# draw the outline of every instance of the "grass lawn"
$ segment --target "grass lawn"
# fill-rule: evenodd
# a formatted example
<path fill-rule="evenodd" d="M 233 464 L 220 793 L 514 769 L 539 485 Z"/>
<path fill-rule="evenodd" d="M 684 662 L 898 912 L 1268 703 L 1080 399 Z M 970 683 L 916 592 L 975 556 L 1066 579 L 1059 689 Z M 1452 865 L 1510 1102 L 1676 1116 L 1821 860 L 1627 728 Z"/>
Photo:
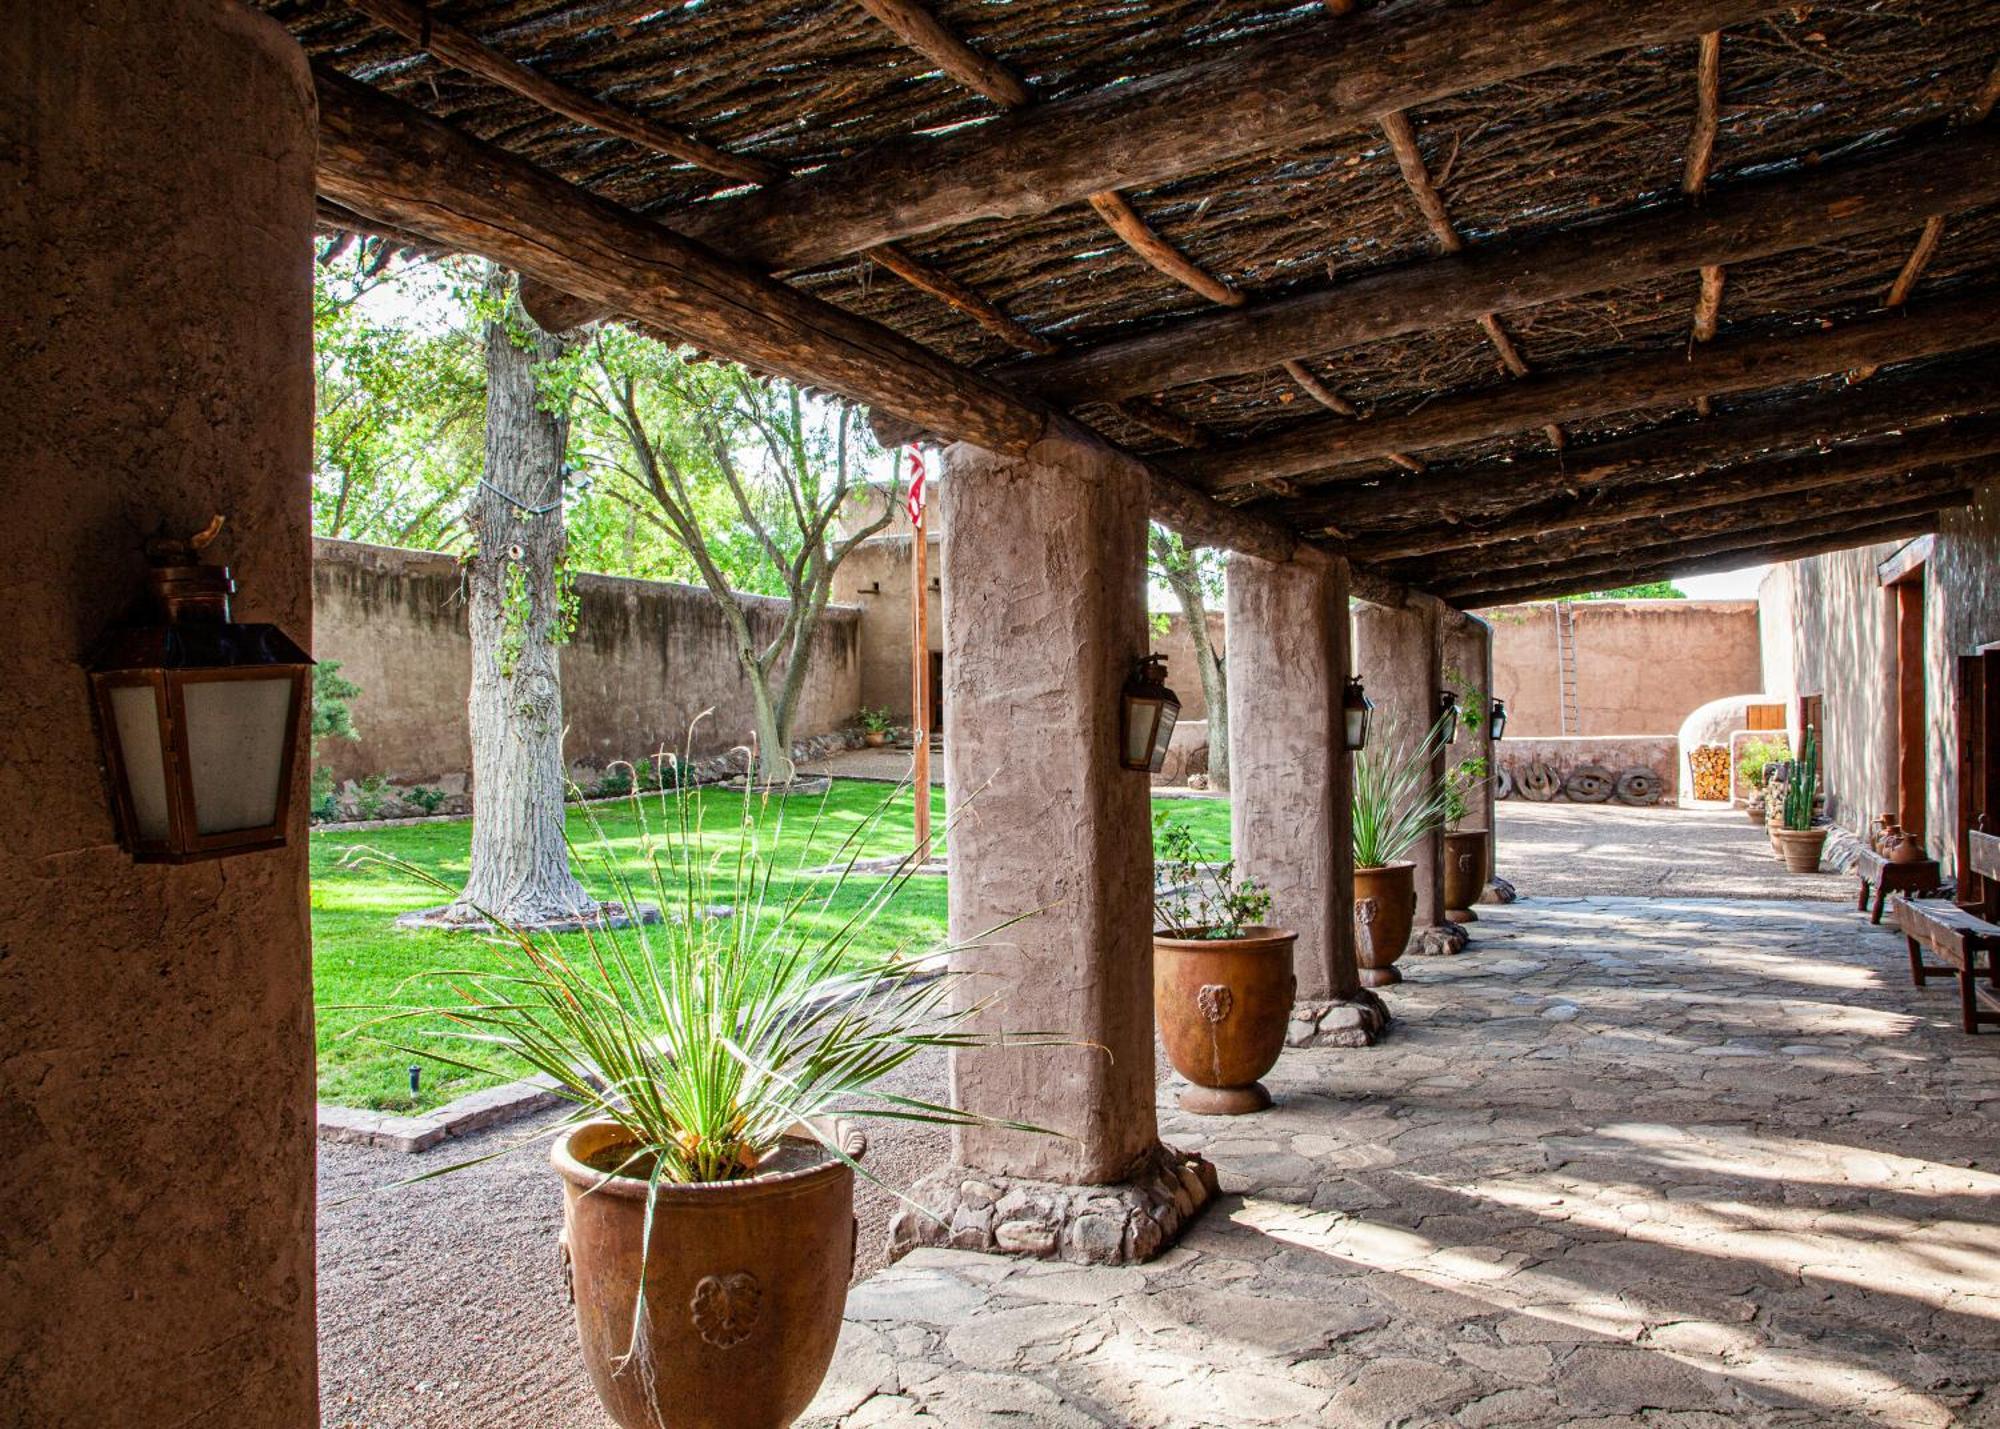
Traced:
<path fill-rule="evenodd" d="M 424 1060 L 421 1093 L 412 1098 L 407 1083 L 412 1057 L 355 1032 L 370 1014 L 342 1009 L 373 1004 L 439 1002 L 450 995 L 435 985 L 403 983 L 428 970 L 487 966 L 493 953 L 478 935 L 395 929 L 396 915 L 446 902 L 446 896 L 413 876 L 377 862 L 349 862 L 354 849 L 372 849 L 461 886 L 469 868 L 470 822 L 462 819 L 354 833 L 316 833 L 312 835 L 311 893 L 319 1094 L 322 1101 L 397 1112 L 430 1108 L 494 1080 Z M 775 835 L 781 871 L 832 862 L 843 838 L 862 826 L 892 792 L 887 785 L 840 780 L 829 794 L 774 801 L 763 818 Z M 639 897 L 653 902 L 638 817 L 628 803 L 604 803 L 569 813 L 569 836 L 584 858 L 578 874 L 598 897 L 616 897 L 615 876 L 603 862 L 607 858 L 636 884 Z M 924 950 L 944 938 L 946 903 L 943 878 L 917 876 L 868 931 L 869 951 Z M 1205 799 L 1155 802 L 1192 826 L 1205 850 L 1219 858 L 1228 856 L 1228 804 Z M 874 823 L 859 851 L 863 857 L 900 854 L 914 838 L 911 796 L 902 790 Z M 741 796 L 713 791 L 698 796 L 703 831 L 697 842 L 711 851 L 734 850 Z M 388 1034 L 419 1048 L 446 1045 L 407 1023 Z M 838 917 L 866 896 L 856 885 L 825 916 Z M 934 820 L 943 825 L 943 792 L 933 791 Z M 660 805 L 650 800 L 647 815 L 658 829 Z M 780 877 L 774 897 L 800 880 Z"/>

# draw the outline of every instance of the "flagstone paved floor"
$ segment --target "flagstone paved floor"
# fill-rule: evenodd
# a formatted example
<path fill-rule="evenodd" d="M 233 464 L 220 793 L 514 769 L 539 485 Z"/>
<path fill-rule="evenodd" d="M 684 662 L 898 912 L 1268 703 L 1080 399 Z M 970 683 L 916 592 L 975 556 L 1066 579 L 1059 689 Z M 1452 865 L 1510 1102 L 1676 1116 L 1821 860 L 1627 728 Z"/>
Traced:
<path fill-rule="evenodd" d="M 1230 1193 L 1167 1257 L 1141 1268 L 1091 1269 L 923 1251 L 856 1286 L 836 1367 L 806 1423 L 857 1426 L 1775 1424 L 2000 1425 L 2000 1037 L 1955 1032 L 1950 991 L 1910 987 L 1898 938 L 1829 903 L 1583 899 L 1482 909 L 1473 950 L 1455 959 L 1406 961 L 1393 1036 L 1372 1051 L 1289 1052 L 1271 1079 L 1276 1109 L 1236 1121 L 1162 1112 L 1167 1139 L 1208 1152 Z"/>

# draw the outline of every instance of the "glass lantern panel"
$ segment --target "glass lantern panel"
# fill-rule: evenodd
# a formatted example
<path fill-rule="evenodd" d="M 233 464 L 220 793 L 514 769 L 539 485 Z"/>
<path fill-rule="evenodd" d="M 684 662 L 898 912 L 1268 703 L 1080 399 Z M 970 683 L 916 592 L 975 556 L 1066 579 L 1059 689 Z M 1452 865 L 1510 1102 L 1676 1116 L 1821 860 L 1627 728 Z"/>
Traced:
<path fill-rule="evenodd" d="M 1158 772 L 1163 768 L 1164 760 L 1178 716 L 1178 706 L 1167 702 L 1161 706 L 1157 731 L 1150 754 L 1148 766 L 1151 772 Z"/>
<path fill-rule="evenodd" d="M 1137 768 L 1147 767 L 1151 758 L 1153 733 L 1160 709 L 1159 701 L 1126 696 L 1125 762 L 1126 767 Z"/>
<path fill-rule="evenodd" d="M 137 838 L 144 841 L 163 841 L 169 837 L 170 825 L 157 691 L 152 685 L 115 685 L 109 691 L 122 767 L 135 820 Z"/>
<path fill-rule="evenodd" d="M 1368 710 L 1358 708 L 1350 708 L 1345 711 L 1345 737 L 1346 747 L 1350 750 L 1358 750 L 1364 748 L 1368 726 Z"/>
<path fill-rule="evenodd" d="M 277 800 L 291 722 L 292 677 L 284 675 L 267 678 L 190 681 L 181 687 L 197 831 L 204 836 L 267 826 L 278 821 Z"/>

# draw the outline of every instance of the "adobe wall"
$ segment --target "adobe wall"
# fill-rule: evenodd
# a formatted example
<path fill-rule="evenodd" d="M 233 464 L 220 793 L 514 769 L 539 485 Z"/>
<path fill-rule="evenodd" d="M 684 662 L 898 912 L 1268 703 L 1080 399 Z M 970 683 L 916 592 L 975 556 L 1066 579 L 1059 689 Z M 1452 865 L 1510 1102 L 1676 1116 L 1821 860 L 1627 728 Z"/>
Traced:
<path fill-rule="evenodd" d="M 911 611 L 910 528 L 907 518 L 899 518 L 900 534 L 885 534 L 863 543 L 845 560 L 836 576 L 835 598 L 856 608 L 858 651 L 857 705 L 887 710 L 899 724 L 909 722 L 912 692 L 910 615 Z M 944 650 L 941 537 L 935 529 L 927 534 L 927 643 L 930 651 Z M 935 507 L 926 517 L 933 527 L 940 522 Z"/>
<path fill-rule="evenodd" d="M 314 541 L 315 653 L 363 690 L 350 704 L 360 741 L 325 741 L 318 761 L 344 779 L 382 773 L 398 784 L 454 784 L 470 767 L 466 714 L 471 649 L 457 564 L 449 555 L 322 539 Z M 685 746 L 690 723 L 705 710 L 714 711 L 697 727 L 696 754 L 719 752 L 748 740 L 753 728 L 749 683 L 736 660 L 733 636 L 707 591 L 695 586 L 587 574 L 576 577 L 577 629 L 560 655 L 566 721 L 565 760 L 591 769 Z M 797 739 L 835 730 L 851 719 L 861 702 L 861 610 L 830 607 L 814 640 L 811 673 L 795 729 Z M 782 620 L 783 601 L 744 597 L 758 639 L 770 639 Z M 836 576 L 836 595 L 844 595 L 855 574 L 845 567 Z"/>
<path fill-rule="evenodd" d="M 1772 624 L 1783 627 L 1767 662 L 1767 689 L 1788 696 L 1796 720 L 1797 696 L 1819 693 L 1824 701 L 1823 776 L 1830 818 L 1856 831 L 1879 811 L 1895 807 L 1897 666 L 1893 595 L 1882 586 L 1878 566 L 1900 546 L 1892 542 L 1774 567 L 1761 590 Z M 1927 845 L 1951 871 L 1956 869 L 1956 713 L 1952 696 L 1956 656 L 2000 639 L 2000 481 L 1981 485 L 1973 505 L 1944 513 L 1924 570 Z"/>
<path fill-rule="evenodd" d="M 1579 727 L 1567 733 L 1589 737 L 1673 734 L 1690 711 L 1714 698 L 1760 690 L 1762 678 L 1757 601 L 1666 600 L 1582 601 L 1572 603 L 1576 642 Z M 1562 736 L 1554 602 L 1501 606 L 1480 613 L 1493 625 L 1494 693 L 1507 703 L 1510 735 L 1546 737 Z"/>
<path fill-rule="evenodd" d="M 275 23 L 212 0 L 7 5 L 0 27 L 0 148 L 7 178 L 0 279 L 9 307 L 0 449 L 10 520 L 7 637 L 0 647 L 0 972 L 0 1247 L 0 1424 L 55 1429 L 226 1423 L 296 1429 L 315 1423 L 313 1050 L 303 788 L 290 813 L 291 846 L 186 866 L 136 865 L 117 847 L 84 673 L 89 651 L 143 589 L 142 542 L 159 527 L 189 535 L 223 512 L 229 523 L 216 549 L 241 581 L 237 618 L 278 623 L 304 642 L 312 627 L 309 530 L 314 94 L 304 57 Z"/>

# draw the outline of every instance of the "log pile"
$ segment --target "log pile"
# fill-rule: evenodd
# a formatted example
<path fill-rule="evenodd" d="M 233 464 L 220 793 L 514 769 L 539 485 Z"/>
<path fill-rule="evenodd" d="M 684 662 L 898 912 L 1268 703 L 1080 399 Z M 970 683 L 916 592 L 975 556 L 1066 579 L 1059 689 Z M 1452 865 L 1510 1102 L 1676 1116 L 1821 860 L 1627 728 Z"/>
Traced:
<path fill-rule="evenodd" d="M 1699 801 L 1721 802 L 1729 800 L 1731 783 L 1730 758 L 1728 747 L 1720 744 L 1707 744 L 1696 747 L 1690 754 L 1694 798 Z"/>

